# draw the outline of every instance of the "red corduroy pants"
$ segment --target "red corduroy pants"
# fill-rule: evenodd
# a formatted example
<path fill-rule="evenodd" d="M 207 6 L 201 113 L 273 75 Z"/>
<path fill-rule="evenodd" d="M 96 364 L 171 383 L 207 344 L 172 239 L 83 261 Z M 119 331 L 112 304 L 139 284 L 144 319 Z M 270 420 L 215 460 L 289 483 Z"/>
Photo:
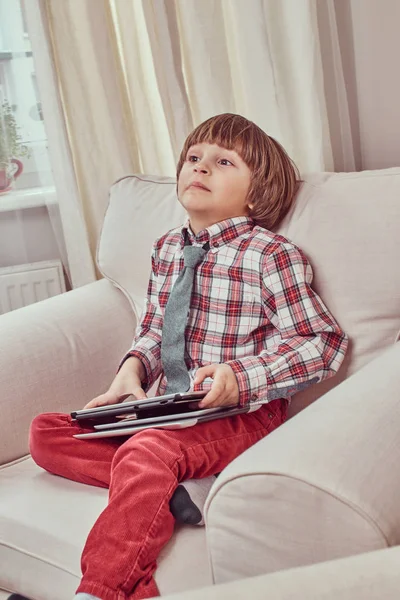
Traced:
<path fill-rule="evenodd" d="M 31 424 L 30 445 L 32 457 L 39 466 L 54 474 L 82 483 L 109 488 L 109 502 L 98 518 L 88 536 L 81 558 L 82 578 L 77 591 L 89 593 L 103 600 L 137 600 L 160 595 L 153 577 L 159 552 L 172 535 L 175 521 L 169 509 L 169 501 L 179 482 L 192 478 L 203 478 L 220 472 L 236 457 L 285 421 L 287 414 L 287 400 L 277 399 L 254 412 L 200 424 L 190 428 L 179 430 L 149 429 L 128 437 L 121 437 L 84 440 L 73 438 L 73 434 L 84 431 L 67 414 L 49 413 L 38 415 Z"/>

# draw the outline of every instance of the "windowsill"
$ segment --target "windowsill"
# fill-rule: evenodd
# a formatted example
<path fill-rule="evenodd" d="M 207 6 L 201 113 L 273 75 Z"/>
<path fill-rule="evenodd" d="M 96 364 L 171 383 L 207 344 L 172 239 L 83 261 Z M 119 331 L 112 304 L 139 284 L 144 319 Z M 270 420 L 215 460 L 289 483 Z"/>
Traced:
<path fill-rule="evenodd" d="M 9 211 L 39 207 L 57 203 L 55 186 L 48 186 L 46 187 L 40 187 L 21 190 L 13 190 L 6 193 L 0 194 L 0 212 L 4 212 Z"/>
<path fill-rule="evenodd" d="M 11 60 L 15 58 L 19 58 L 32 57 L 32 51 L 27 51 L 24 50 L 20 51 L 0 51 L 0 61 L 7 60 Z"/>

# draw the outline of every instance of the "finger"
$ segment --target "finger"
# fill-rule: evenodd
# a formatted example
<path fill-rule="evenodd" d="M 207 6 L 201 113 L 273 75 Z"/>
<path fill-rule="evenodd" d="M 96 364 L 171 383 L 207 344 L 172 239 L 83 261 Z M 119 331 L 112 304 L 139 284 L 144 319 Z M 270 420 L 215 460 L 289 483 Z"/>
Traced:
<path fill-rule="evenodd" d="M 223 399 L 225 395 L 225 386 L 223 382 L 215 379 L 210 391 L 206 395 L 202 400 L 199 405 L 200 408 L 211 408 L 218 405 Z"/>
<path fill-rule="evenodd" d="M 132 390 L 132 394 L 135 398 L 136 400 L 145 399 L 147 398 L 147 396 L 143 389 L 141 387 L 137 387 Z"/>
<path fill-rule="evenodd" d="M 212 377 L 213 379 L 216 370 L 218 366 L 218 364 L 213 364 L 203 367 L 199 368 L 196 373 L 196 375 L 193 382 L 195 386 L 196 385 L 200 384 L 208 377 Z"/>
<path fill-rule="evenodd" d="M 233 407 L 238 405 L 238 402 L 235 400 L 229 395 L 224 395 L 222 396 L 218 396 L 218 398 L 210 403 L 209 405 L 204 408 L 226 408 Z"/>
<path fill-rule="evenodd" d="M 84 406 L 84 410 L 85 409 L 93 408 L 118 403 L 118 395 L 114 392 L 109 391 L 96 397 Z"/>

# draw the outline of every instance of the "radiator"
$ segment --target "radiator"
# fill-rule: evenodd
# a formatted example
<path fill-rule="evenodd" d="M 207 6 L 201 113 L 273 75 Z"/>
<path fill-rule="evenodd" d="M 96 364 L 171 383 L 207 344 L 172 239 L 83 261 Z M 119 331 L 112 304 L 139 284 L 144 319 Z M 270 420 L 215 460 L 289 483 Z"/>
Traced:
<path fill-rule="evenodd" d="M 53 260 L 26 264 L 10 267 L 0 268 L 0 315 L 16 309 L 38 302 L 66 291 L 61 260 Z"/>

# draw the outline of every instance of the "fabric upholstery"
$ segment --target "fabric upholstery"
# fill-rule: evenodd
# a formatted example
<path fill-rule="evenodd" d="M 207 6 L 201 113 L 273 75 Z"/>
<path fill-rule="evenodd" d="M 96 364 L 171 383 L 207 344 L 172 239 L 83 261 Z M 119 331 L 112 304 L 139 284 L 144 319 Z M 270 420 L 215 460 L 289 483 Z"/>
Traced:
<path fill-rule="evenodd" d="M 400 424 L 400 343 L 397 343 L 313 404 L 233 461 L 219 476 L 210 493 L 205 508 L 208 547 L 212 561 L 214 582 L 218 583 L 360 553 L 400 544 L 400 479 L 397 475 L 400 458 L 399 432 Z M 245 498 L 252 498 L 250 512 Z"/>
<path fill-rule="evenodd" d="M 340 560 L 330 561 L 307 567 L 290 569 L 281 572 L 258 576 L 190 592 L 165 596 L 165 600 L 225 600 L 242 600 L 247 597 L 253 600 L 263 600 L 267 598 L 278 600 L 398 600 L 400 585 L 400 571 L 398 567 L 400 559 L 400 547 L 372 552 Z"/>
<path fill-rule="evenodd" d="M 120 180 L 113 185 L 110 191 L 110 198 L 101 233 L 97 253 L 97 263 L 103 275 L 121 289 L 130 301 L 138 317 L 143 307 L 151 265 L 150 260 L 151 250 L 154 240 L 168 230 L 178 226 L 184 221 L 186 214 L 182 206 L 178 203 L 176 195 L 176 181 L 172 178 L 141 175 L 133 175 Z"/>
<path fill-rule="evenodd" d="M 107 490 L 76 483 L 47 473 L 35 465 L 29 457 L 11 466 L 0 469 L 0 588 L 15 590 L 33 600 L 71 600 L 80 578 L 80 554 L 89 530 L 107 502 Z M 164 548 L 160 557 L 160 567 L 157 571 L 156 581 L 162 593 L 178 591 L 212 584 L 205 543 L 205 528 L 180 526 L 169 544 Z M 194 554 L 197 560 L 191 559 Z"/>
<path fill-rule="evenodd" d="M 108 281 L 104 279 L 72 291 L 3 315 L 0 319 L 0 464 L 12 461 L 28 453 L 28 434 L 30 422 L 39 412 L 53 412 L 75 410 L 82 407 L 92 398 L 105 391 L 116 372 L 121 358 L 130 346 L 136 322 L 126 298 Z"/>
<path fill-rule="evenodd" d="M 291 407 L 292 412 L 297 412 L 373 359 L 397 340 L 400 332 L 400 269 L 398 265 L 400 220 L 400 167 L 381 170 L 352 173 L 326 173 L 307 176 L 297 197 L 295 205 L 279 228 L 279 232 L 291 239 L 302 248 L 312 263 L 314 270 L 314 287 L 350 338 L 350 344 L 344 364 L 336 376 L 297 394 Z"/>

